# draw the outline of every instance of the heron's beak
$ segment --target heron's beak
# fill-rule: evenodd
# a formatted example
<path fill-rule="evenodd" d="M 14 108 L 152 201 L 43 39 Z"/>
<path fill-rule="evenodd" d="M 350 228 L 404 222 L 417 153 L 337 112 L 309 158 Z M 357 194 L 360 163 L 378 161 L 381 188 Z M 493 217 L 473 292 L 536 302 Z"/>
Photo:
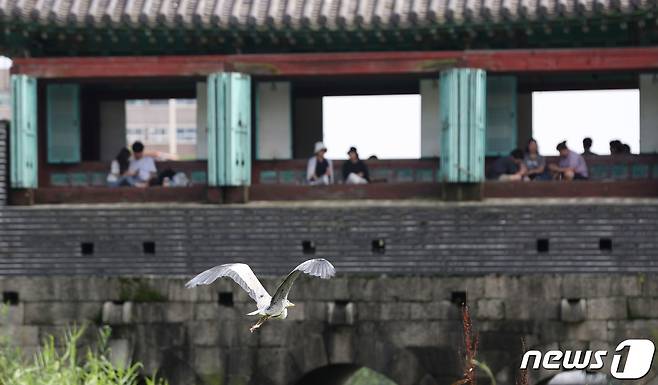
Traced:
<path fill-rule="evenodd" d="M 294 307 L 297 306 L 293 303 L 289 302 L 288 307 Z"/>

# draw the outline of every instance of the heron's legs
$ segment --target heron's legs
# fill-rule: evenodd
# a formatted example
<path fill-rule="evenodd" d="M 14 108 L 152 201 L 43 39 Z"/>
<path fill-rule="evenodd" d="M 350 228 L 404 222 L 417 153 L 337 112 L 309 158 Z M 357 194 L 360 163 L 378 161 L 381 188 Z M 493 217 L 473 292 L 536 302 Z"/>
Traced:
<path fill-rule="evenodd" d="M 268 315 L 265 315 L 261 317 L 256 324 L 255 324 L 249 329 L 252 333 L 257 329 L 265 322 L 270 318 L 272 317 Z"/>

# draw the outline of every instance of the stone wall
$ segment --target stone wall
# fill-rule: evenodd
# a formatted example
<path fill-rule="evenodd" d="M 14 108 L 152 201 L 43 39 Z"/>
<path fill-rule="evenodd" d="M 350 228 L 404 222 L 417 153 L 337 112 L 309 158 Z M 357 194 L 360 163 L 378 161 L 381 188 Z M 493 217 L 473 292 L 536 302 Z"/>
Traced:
<path fill-rule="evenodd" d="M 61 274 L 132 275 L 155 274 L 160 275 L 189 274 L 217 264 L 238 261 L 249 262 L 259 274 L 283 274 L 306 258 L 325 257 L 333 261 L 340 271 L 354 273 L 418 274 L 423 273 L 463 274 L 561 272 L 658 272 L 658 200 L 582 200 L 515 200 L 462 204 L 429 202 L 328 202 L 299 204 L 257 203 L 240 206 L 149 204 L 6 207 L 0 210 L 0 275 Z"/>
<path fill-rule="evenodd" d="M 256 320 L 243 315 L 254 309 L 253 302 L 230 280 L 220 280 L 210 287 L 184 289 L 184 278 L 54 277 L 5 277 L 0 279 L 3 296 L 17 300 L 2 319 L 2 329 L 29 352 L 34 350 L 42 338 L 51 333 L 61 334 L 69 324 L 88 322 L 91 326 L 85 340 L 91 342 L 94 326 L 109 324 L 113 329 L 112 345 L 115 359 L 130 357 L 144 362 L 146 372 L 158 371 L 168 377 L 172 384 L 220 384 L 295 385 L 306 374 L 332 365 L 351 364 L 355 367 L 366 366 L 386 375 L 401 385 L 440 385 L 452 383 L 460 374 L 461 322 L 455 299 L 466 297 L 481 341 L 479 358 L 491 367 L 501 385 L 513 384 L 520 358 L 522 337 L 529 349 L 612 349 L 625 338 L 654 338 L 658 329 L 658 276 L 641 274 L 617 275 L 436 276 L 382 277 L 347 276 L 339 274 L 337 278 L 327 281 L 305 278 L 298 281 L 289 297 L 296 305 L 286 321 L 270 321 L 252 335 L 247 329 Z M 533 382 L 552 373 L 532 371 Z M 266 279 L 263 284 L 272 291 L 278 280 Z M 656 377 L 652 372 L 640 385 Z"/>

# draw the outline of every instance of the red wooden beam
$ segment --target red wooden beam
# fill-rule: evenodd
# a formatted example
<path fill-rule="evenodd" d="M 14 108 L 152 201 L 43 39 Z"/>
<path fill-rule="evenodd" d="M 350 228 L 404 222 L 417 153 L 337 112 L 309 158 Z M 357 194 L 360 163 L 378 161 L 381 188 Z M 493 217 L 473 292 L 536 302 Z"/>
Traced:
<path fill-rule="evenodd" d="M 148 77 L 205 76 L 210 73 L 224 70 L 225 61 L 223 56 L 152 56 L 118 57 L 108 56 L 110 57 L 69 57 L 47 58 L 19 58 L 13 59 L 13 64 L 11 68 L 11 73 L 32 75 L 41 78 L 97 78 L 120 77 Z"/>
<path fill-rule="evenodd" d="M 204 76 L 213 72 L 225 70 L 264 75 L 282 76 L 346 75 L 424 73 L 434 73 L 444 68 L 455 67 L 473 67 L 495 72 L 528 72 L 650 70 L 658 69 L 658 47 L 631 48 L 516 50 L 472 51 L 331 53 L 291 54 L 254 54 L 232 55 L 129 57 L 15 58 L 12 73 L 22 73 L 44 78 L 152 77 L 185 76 Z"/>

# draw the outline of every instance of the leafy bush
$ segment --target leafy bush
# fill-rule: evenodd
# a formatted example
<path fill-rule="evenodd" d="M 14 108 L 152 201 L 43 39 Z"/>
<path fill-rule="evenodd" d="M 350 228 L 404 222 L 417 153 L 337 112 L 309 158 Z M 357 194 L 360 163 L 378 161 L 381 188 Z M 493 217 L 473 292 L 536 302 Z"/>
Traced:
<path fill-rule="evenodd" d="M 0 385 L 137 385 L 141 383 L 148 385 L 166 385 L 166 381 L 155 376 L 146 378 L 141 382 L 140 375 L 141 363 L 128 363 L 125 367 L 115 365 L 111 362 L 108 344 L 111 331 L 109 327 L 104 327 L 99 330 L 98 344 L 96 348 L 87 348 L 86 354 L 79 354 L 78 343 L 86 328 L 72 328 L 65 333 L 62 347 L 55 347 L 55 337 L 51 335 L 46 339 L 36 354 L 32 357 L 26 357 L 19 348 L 12 346 L 11 341 L 4 341 L 0 349 Z"/>

